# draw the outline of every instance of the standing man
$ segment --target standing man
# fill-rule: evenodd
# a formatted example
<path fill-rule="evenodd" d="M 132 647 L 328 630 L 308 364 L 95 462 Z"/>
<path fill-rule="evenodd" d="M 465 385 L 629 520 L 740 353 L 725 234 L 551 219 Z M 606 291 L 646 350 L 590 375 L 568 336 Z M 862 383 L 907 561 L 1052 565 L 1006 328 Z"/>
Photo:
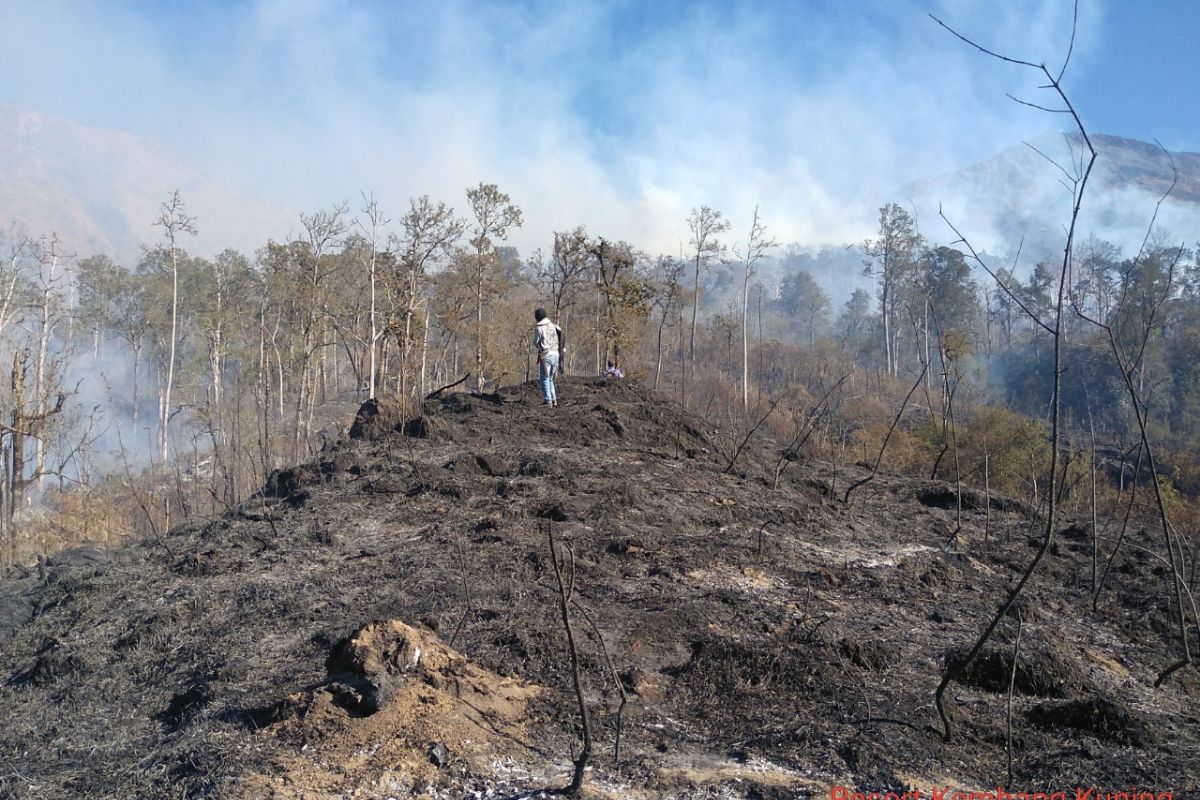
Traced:
<path fill-rule="evenodd" d="M 543 406 L 558 406 L 554 380 L 559 367 L 560 349 L 565 342 L 562 332 L 548 317 L 544 308 L 537 308 L 534 313 L 536 322 L 533 338 L 533 346 L 537 349 L 539 369 L 543 396 Z"/>

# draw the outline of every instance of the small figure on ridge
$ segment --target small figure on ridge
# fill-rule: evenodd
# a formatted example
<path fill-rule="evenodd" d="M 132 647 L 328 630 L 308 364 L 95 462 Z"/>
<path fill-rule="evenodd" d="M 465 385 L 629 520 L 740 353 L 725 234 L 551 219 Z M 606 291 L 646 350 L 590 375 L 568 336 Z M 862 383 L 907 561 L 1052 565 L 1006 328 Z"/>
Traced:
<path fill-rule="evenodd" d="M 558 406 L 554 380 L 559 368 L 561 351 L 565 349 L 565 338 L 560 328 L 549 319 L 544 308 L 537 308 L 534 313 L 536 322 L 533 338 L 533 344 L 538 354 L 538 361 L 543 397 L 543 406 Z"/>

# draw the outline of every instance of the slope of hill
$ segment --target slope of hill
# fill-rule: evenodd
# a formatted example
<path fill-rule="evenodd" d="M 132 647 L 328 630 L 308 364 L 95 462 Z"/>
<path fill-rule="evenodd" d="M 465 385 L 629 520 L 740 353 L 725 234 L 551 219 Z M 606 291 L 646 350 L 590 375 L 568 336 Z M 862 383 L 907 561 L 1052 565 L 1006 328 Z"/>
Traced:
<path fill-rule="evenodd" d="M 589 797 L 828 798 L 834 785 L 870 790 L 992 788 L 1005 782 L 1005 703 L 1015 625 L 1002 624 L 996 642 L 947 694 L 957 736 L 947 745 L 933 730 L 932 694 L 944 662 L 964 651 L 1034 550 L 1020 503 L 992 497 L 991 537 L 983 541 L 984 497 L 966 493 L 966 528 L 950 547 L 954 486 L 881 476 L 843 504 L 838 498 L 860 469 L 781 460 L 769 440 L 754 439 L 727 471 L 732 437 L 635 384 L 567 379 L 559 409 L 542 409 L 530 384 L 483 396 L 456 394 L 426 401 L 420 417 L 406 422 L 387 402 L 363 406 L 352 434 L 308 464 L 274 474 L 263 493 L 225 516 L 112 552 L 74 551 L 0 583 L 0 797 L 443 798 L 525 796 L 566 784 L 578 742 L 578 719 L 547 528 L 574 551 L 573 623 L 595 743 Z M 1200 785 L 1199 675 L 1189 667 L 1156 690 L 1153 677 L 1176 656 L 1160 565 L 1145 550 L 1127 546 L 1099 613 L 1088 613 L 1088 535 L 1069 525 L 1026 593 L 1013 713 L 1015 788 L 1143 787 L 1177 794 Z"/>
<path fill-rule="evenodd" d="M 1022 237 L 1037 259 L 1048 252 L 1062 252 L 1062 226 L 1069 220 L 1071 179 L 1079 175 L 1081 145 L 1078 137 L 1045 134 L 1017 147 L 1010 148 L 989 159 L 939 177 L 911 185 L 903 192 L 927 230 L 949 233 L 939 216 L 939 208 L 980 247 L 1000 253 L 1013 251 Z M 1190 242 L 1200 235 L 1200 153 L 1166 153 L 1155 144 L 1100 134 L 1090 136 L 1099 156 L 1086 192 L 1081 217 L 1081 231 L 1112 240 L 1132 255 L 1140 244 L 1158 201 L 1176 181 L 1159 215 L 1159 228 Z"/>
<path fill-rule="evenodd" d="M 206 256 L 230 246 L 250 253 L 270 236 L 281 237 L 288 229 L 288 217 L 277 209 L 225 190 L 174 159 L 154 142 L 125 133 L 91 128 L 57 117 L 0 103 L 0 226 L 19 223 L 35 236 L 57 232 L 66 250 L 83 256 L 102 252 L 132 265 L 143 244 L 151 244 L 162 238 L 152 225 L 170 192 L 179 188 L 190 215 L 196 217 L 200 236 L 186 244 L 190 250 Z"/>

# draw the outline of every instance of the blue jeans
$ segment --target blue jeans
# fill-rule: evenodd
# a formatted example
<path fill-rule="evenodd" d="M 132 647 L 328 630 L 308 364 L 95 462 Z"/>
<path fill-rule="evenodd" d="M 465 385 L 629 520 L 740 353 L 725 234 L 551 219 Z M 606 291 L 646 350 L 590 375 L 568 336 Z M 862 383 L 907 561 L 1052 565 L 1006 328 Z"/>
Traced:
<path fill-rule="evenodd" d="M 554 379 L 557 373 L 559 356 L 557 352 L 551 352 L 541 356 L 540 367 L 540 375 L 544 402 L 557 404 L 557 400 Z"/>

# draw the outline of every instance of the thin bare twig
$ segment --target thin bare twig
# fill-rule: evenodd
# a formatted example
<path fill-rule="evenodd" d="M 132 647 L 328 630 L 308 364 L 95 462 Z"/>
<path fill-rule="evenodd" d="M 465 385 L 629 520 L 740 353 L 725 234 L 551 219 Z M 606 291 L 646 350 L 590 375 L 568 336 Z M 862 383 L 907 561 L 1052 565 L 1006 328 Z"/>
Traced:
<path fill-rule="evenodd" d="M 768 409 L 750 429 L 736 449 L 722 474 L 728 474 L 733 468 L 738 458 L 748 442 L 753 435 L 772 413 L 783 399 L 784 395 L 781 393 L 770 405 Z"/>
<path fill-rule="evenodd" d="M 621 698 L 616 717 L 616 732 L 614 750 L 614 760 L 615 768 L 619 772 L 621 764 L 621 751 L 623 720 L 623 713 L 629 700 L 619 673 L 612 659 L 600 629 L 585 606 L 577 600 L 573 600 L 574 606 L 578 609 L 594 632 L 616 688 Z"/>
<path fill-rule="evenodd" d="M 568 545 L 563 547 L 569 569 L 569 576 L 565 581 L 559 559 L 558 546 L 555 540 L 552 521 L 547 526 L 548 543 L 551 554 L 551 559 L 558 587 L 560 603 L 560 610 L 568 645 L 573 685 L 579 708 L 583 737 L 583 746 L 579 755 L 574 761 L 574 770 L 571 784 L 563 791 L 570 796 L 578 795 L 583 783 L 586 766 L 590 759 L 592 748 L 592 738 L 590 722 L 582 684 L 578 652 L 570 616 L 570 606 L 572 602 L 575 580 L 575 561 L 573 551 Z"/>
<path fill-rule="evenodd" d="M 1023 624 L 1021 609 L 1017 608 L 1017 629 L 1013 647 L 1012 662 L 1006 708 L 1006 745 L 1007 767 L 1007 786 L 1013 786 L 1012 733 L 1012 703 L 1018 666 L 1019 652 Z"/>
<path fill-rule="evenodd" d="M 1061 429 L 1062 324 L 1067 278 L 1071 264 L 1075 232 L 1087 184 L 1097 156 L 1083 123 L 1059 81 L 1050 74 L 1045 66 L 1002 56 L 978 45 L 951 29 L 935 17 L 935 21 L 958 38 L 979 50 L 1000 60 L 1032 68 L 1044 74 L 1048 80 L 1048 88 L 1052 89 L 1068 110 L 1089 153 L 1089 158 L 1076 187 L 1059 276 L 1054 325 L 1052 329 L 1022 306 L 1029 316 L 1054 337 L 1054 367 L 1051 412 L 1051 444 L 1050 483 L 1047 493 L 1047 511 L 1044 536 L 1039 549 L 1006 599 L 963 660 L 947 668 L 935 692 L 935 706 L 943 725 L 941 734 L 944 741 L 951 740 L 952 728 L 943 703 L 944 693 L 950 682 L 974 661 L 1000 622 L 1011 609 L 1052 545 L 1058 510 L 1056 487 L 1060 455 Z M 982 263 L 972 247 L 972 254 Z"/>
<path fill-rule="evenodd" d="M 848 503 L 851 493 L 856 489 L 873 480 L 877 474 L 884 454 L 891 437 L 900 421 L 911 397 L 920 385 L 929 367 L 930 363 L 926 362 L 921 372 L 907 394 L 882 443 L 871 472 L 865 477 L 851 484 L 847 489 L 843 498 L 843 503 Z"/>

